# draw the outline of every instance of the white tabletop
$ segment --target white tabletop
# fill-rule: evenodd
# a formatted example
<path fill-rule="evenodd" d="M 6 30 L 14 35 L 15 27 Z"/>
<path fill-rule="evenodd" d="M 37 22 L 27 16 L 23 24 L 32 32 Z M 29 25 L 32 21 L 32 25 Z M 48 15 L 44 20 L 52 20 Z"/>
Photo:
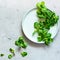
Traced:
<path fill-rule="evenodd" d="M 33 43 L 30 41 L 25 37 L 27 44 L 28 42 L 28 47 L 25 49 L 20 49 L 20 51 L 16 45 L 15 47 L 14 41 L 17 40 L 18 37 L 22 35 L 23 35 L 21 27 L 21 22 L 23 18 L 23 17 L 26 13 L 28 11 L 32 8 L 34 8 L 36 4 L 39 0 L 4 0 L 0 0 L 0 53 L 4 53 L 6 55 L 4 57 L 0 57 L 0 60 L 9 60 L 8 58 L 8 54 L 10 54 L 9 49 L 10 48 L 14 48 L 15 50 L 15 54 L 16 52 L 15 58 L 14 56 L 11 60 L 60 60 L 60 27 L 58 33 L 54 39 L 54 42 L 49 45 L 51 46 L 47 46 Z M 60 0 L 45 0 L 46 4 L 46 6 L 52 10 L 54 10 L 60 17 Z M 25 57 L 23 57 L 19 54 L 24 51 L 27 51 L 28 53 L 29 54 Z M 41 1 L 43 0 L 40 0 Z"/>

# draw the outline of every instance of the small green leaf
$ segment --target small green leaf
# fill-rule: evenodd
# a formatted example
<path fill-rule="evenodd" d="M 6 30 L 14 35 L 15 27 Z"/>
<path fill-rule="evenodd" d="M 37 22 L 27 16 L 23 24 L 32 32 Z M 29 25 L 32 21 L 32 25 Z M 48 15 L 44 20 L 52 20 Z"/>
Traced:
<path fill-rule="evenodd" d="M 50 42 L 53 42 L 53 38 L 50 38 Z"/>
<path fill-rule="evenodd" d="M 49 37 L 47 38 L 51 37 L 51 33 L 47 33 L 46 37 Z"/>
<path fill-rule="evenodd" d="M 21 52 L 22 57 L 23 57 L 27 56 L 27 52 Z"/>
<path fill-rule="evenodd" d="M 20 35 L 19 40 L 24 40 L 23 36 L 21 36 Z"/>
<path fill-rule="evenodd" d="M 34 28 L 39 29 L 39 27 L 40 27 L 38 22 L 35 22 L 34 24 Z"/>
<path fill-rule="evenodd" d="M 23 43 L 25 44 L 21 44 L 19 45 L 23 48 L 26 48 L 27 47 L 27 43 Z"/>
<path fill-rule="evenodd" d="M 14 53 L 14 49 L 12 48 L 11 48 L 8 50 L 12 53 Z"/>
<path fill-rule="evenodd" d="M 10 59 L 14 56 L 11 54 L 10 54 L 8 55 L 8 59 Z"/>
<path fill-rule="evenodd" d="M 40 18 L 47 18 L 43 15 L 36 15 Z"/>
<path fill-rule="evenodd" d="M 48 39 L 49 38 L 45 38 L 44 40 L 46 45 L 49 45 L 50 43 Z"/>
<path fill-rule="evenodd" d="M 4 55 L 5 54 L 0 54 L 0 57 L 3 57 Z"/>
<path fill-rule="evenodd" d="M 40 42 L 42 41 L 42 37 L 40 36 L 37 37 L 39 43 Z"/>
<path fill-rule="evenodd" d="M 36 32 L 37 34 L 37 30 L 36 28 L 32 34 L 33 35 L 35 35 Z"/>

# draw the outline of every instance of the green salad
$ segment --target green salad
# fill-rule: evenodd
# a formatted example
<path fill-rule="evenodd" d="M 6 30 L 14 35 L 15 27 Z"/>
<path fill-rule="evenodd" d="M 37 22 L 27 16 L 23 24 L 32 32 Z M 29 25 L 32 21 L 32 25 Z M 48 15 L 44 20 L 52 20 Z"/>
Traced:
<path fill-rule="evenodd" d="M 54 11 L 52 11 L 45 6 L 45 2 L 43 0 L 42 2 L 38 2 L 36 5 L 37 8 L 36 13 L 38 18 L 38 22 L 34 22 L 34 29 L 33 36 L 36 32 L 38 35 L 37 39 L 39 43 L 40 42 L 42 41 L 47 45 L 49 45 L 52 41 L 53 43 L 53 38 L 51 38 L 51 33 L 48 32 L 50 28 L 51 27 L 55 25 L 58 21 L 59 19 L 59 15 L 58 17 Z"/>

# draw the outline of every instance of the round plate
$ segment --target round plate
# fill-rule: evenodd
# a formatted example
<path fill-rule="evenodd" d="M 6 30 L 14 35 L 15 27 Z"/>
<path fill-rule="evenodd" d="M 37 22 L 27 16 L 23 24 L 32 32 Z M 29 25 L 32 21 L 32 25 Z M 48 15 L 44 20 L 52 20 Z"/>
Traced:
<path fill-rule="evenodd" d="M 24 33 L 27 38 L 33 42 L 38 43 L 45 43 L 42 41 L 43 42 L 38 42 L 37 40 L 37 36 L 39 35 L 35 34 L 33 37 L 32 34 L 34 30 L 34 22 L 38 21 L 38 19 L 36 15 L 36 8 L 34 8 L 32 9 L 27 13 L 23 19 L 22 24 L 22 28 Z M 49 31 L 52 35 L 51 37 L 54 38 L 58 31 L 58 24 L 56 24 L 52 27 L 51 27 Z"/>

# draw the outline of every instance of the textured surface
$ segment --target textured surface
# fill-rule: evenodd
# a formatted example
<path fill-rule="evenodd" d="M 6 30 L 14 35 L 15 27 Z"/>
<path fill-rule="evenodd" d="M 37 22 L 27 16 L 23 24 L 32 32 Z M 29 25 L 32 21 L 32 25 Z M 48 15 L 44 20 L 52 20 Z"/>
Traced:
<path fill-rule="evenodd" d="M 9 60 L 7 57 L 10 52 L 9 51 L 10 46 L 11 47 L 15 49 L 16 54 L 17 55 L 10 60 L 60 60 L 60 29 L 59 27 L 59 31 L 55 38 L 53 43 L 51 43 L 51 45 L 47 47 L 48 46 L 43 45 L 35 44 L 31 42 L 27 39 L 26 40 L 28 44 L 27 50 L 26 48 L 25 50 L 23 49 L 19 50 L 14 44 L 14 41 L 21 35 L 23 35 L 21 27 L 21 22 L 23 17 L 27 11 L 34 7 L 35 7 L 35 5 L 39 0 L 0 0 L 0 53 L 4 53 L 5 55 L 5 56 L 1 58 L 0 56 L 0 60 Z M 45 0 L 46 2 L 47 7 L 48 7 L 52 10 L 56 11 L 56 12 L 60 17 L 60 0 Z M 27 51 L 28 53 L 28 55 L 27 56 L 23 58 L 22 56 L 21 58 L 20 52 L 23 51 Z M 41 1 L 43 0 L 40 0 Z M 60 24 L 59 25 L 60 27 Z"/>

